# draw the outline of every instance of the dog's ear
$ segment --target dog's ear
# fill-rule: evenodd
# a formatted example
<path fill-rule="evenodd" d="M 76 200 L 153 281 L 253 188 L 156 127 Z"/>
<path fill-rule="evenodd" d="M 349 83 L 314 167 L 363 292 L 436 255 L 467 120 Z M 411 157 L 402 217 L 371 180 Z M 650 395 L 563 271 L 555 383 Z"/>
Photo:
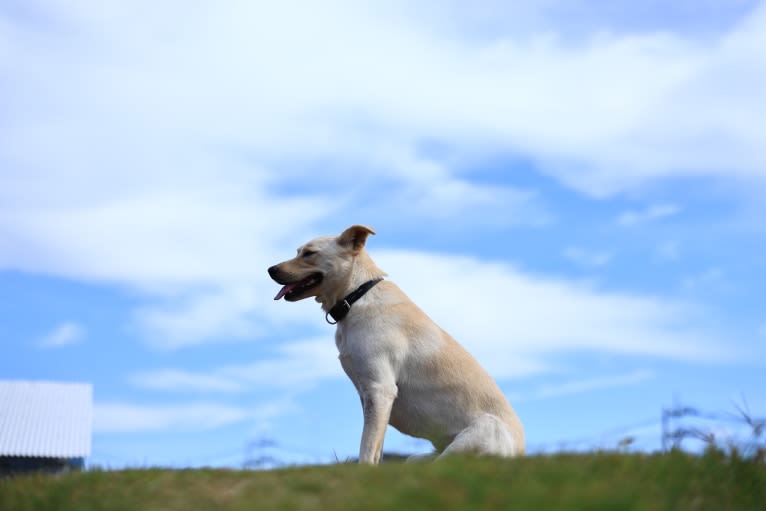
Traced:
<path fill-rule="evenodd" d="M 350 247 L 353 253 L 356 254 L 364 247 L 368 235 L 376 233 L 371 228 L 361 225 L 354 225 L 344 230 L 338 238 L 338 243 L 341 245 Z"/>

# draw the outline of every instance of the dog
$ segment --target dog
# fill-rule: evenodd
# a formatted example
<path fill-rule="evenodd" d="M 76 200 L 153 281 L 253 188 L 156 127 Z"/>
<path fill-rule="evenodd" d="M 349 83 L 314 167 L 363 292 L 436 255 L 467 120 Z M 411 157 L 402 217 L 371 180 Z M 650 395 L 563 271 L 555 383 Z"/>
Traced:
<path fill-rule="evenodd" d="M 299 248 L 295 257 L 270 267 L 267 272 L 275 282 L 283 286 L 273 299 L 293 302 L 312 297 L 321 304 L 328 322 L 336 325 L 335 339 L 342 367 L 355 386 L 361 400 L 364 422 L 359 455 L 359 463 L 377 464 L 380 460 L 387 424 L 391 425 L 404 434 L 429 440 L 437 451 L 429 457 L 440 457 L 455 453 L 465 453 L 506 457 L 524 454 L 525 446 L 523 427 L 518 417 L 493 379 L 465 349 L 435 323 L 402 292 L 371 259 L 365 247 L 368 236 L 375 233 L 372 228 L 354 224 L 337 236 L 323 236 L 312 240 Z"/>

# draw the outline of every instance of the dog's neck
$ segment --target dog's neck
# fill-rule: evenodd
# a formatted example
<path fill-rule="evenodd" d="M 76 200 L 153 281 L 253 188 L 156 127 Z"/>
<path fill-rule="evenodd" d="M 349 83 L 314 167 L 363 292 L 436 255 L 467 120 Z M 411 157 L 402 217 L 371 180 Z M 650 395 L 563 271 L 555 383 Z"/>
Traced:
<path fill-rule="evenodd" d="M 327 312 L 346 296 L 353 291 L 366 282 L 386 276 L 386 273 L 376 266 L 365 250 L 363 248 L 354 258 L 352 262 L 352 268 L 342 285 L 334 286 L 338 291 L 332 294 L 322 295 L 317 296 L 317 301 L 322 304 L 322 309 Z"/>

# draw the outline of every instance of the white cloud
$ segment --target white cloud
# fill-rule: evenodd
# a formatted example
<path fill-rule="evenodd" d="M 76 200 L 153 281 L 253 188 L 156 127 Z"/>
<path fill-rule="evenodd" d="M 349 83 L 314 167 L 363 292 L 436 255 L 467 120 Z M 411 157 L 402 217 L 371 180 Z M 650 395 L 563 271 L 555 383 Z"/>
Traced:
<path fill-rule="evenodd" d="M 557 358 L 566 353 L 595 352 L 654 357 L 697 362 L 711 362 L 736 359 L 741 355 L 722 345 L 715 329 L 705 323 L 706 311 L 696 304 L 654 296 L 604 290 L 572 280 L 527 274 L 505 263 L 490 263 L 469 257 L 390 250 L 377 251 L 371 248 L 373 257 L 416 303 L 466 347 L 498 378 L 517 378 L 555 370 Z M 187 383 L 190 389 L 226 392 L 260 388 L 295 388 L 342 376 L 330 330 L 316 338 L 280 345 L 276 356 L 248 364 L 231 365 L 197 373 L 167 369 L 135 375 L 132 382 L 146 388 L 182 391 Z M 301 308 L 299 321 L 282 322 L 279 331 L 299 333 L 308 328 L 322 328 L 324 324 L 319 306 L 311 300 L 296 304 L 272 303 L 259 314 L 278 313 L 279 308 Z"/>
<path fill-rule="evenodd" d="M 192 285 L 180 287 L 169 292 L 155 291 L 147 301 L 134 312 L 134 319 L 138 329 L 149 346 L 162 351 L 174 350 L 211 342 L 228 342 L 247 341 L 267 337 L 288 326 L 304 333 L 323 327 L 315 321 L 322 316 L 315 302 L 308 300 L 287 306 L 283 303 L 274 303 L 273 296 L 280 287 L 267 277 L 265 265 L 258 268 L 260 274 L 250 277 L 243 274 L 242 281 L 246 283 L 223 281 L 213 289 L 202 288 Z M 273 264 L 289 256 L 292 250 L 279 259 L 275 257 L 269 264 Z"/>
<path fill-rule="evenodd" d="M 274 247 L 285 247 L 284 239 L 306 233 L 306 228 L 323 216 L 334 211 L 333 207 L 320 208 L 319 198 L 289 198 L 264 195 L 259 188 L 247 197 L 235 192 L 221 192 L 214 190 L 217 185 L 212 182 L 198 185 L 200 189 L 185 192 L 158 191 L 125 199 L 62 207 L 46 206 L 13 208 L 0 218 L 0 235 L 16 242 L 13 249 L 0 255 L 0 265 L 33 272 L 40 271 L 87 280 L 117 281 L 151 288 L 226 281 L 264 274 L 266 268 L 281 254 Z M 321 210 L 322 214 L 306 219 L 306 211 Z M 147 183 L 147 188 L 162 186 Z M 185 180 L 178 175 L 179 184 Z M 205 193 L 201 188 L 211 186 Z"/>
<path fill-rule="evenodd" d="M 462 221 L 473 211 L 475 220 L 534 225 L 551 221 L 538 192 L 470 180 L 471 167 L 491 154 L 533 160 L 536 168 L 591 196 L 618 193 L 664 177 L 693 174 L 762 179 L 766 144 L 761 144 L 766 68 L 759 52 L 765 43 L 766 8 L 757 9 L 729 31 L 703 43 L 675 33 L 590 34 L 574 42 L 560 39 L 555 32 L 517 34 L 502 30 L 482 39 L 425 25 L 436 4 L 410 19 L 411 7 L 340 1 L 322 5 L 234 2 L 223 5 L 133 2 L 103 6 L 52 1 L 27 5 L 30 13 L 43 14 L 52 31 L 2 13 L 7 51 L 0 63 L 2 124 L 0 136 L 0 242 L 0 268 L 129 285 L 149 299 L 135 311 L 137 324 L 155 346 L 172 349 L 219 338 L 257 338 L 280 324 L 314 325 L 318 315 L 304 306 L 279 307 L 268 303 L 273 286 L 263 271 L 325 225 L 373 203 L 403 226 L 425 217 L 446 225 Z M 468 317 L 453 330 L 474 338 L 502 374 L 522 374 L 547 368 L 544 350 L 601 349 L 689 357 L 699 336 L 675 325 L 691 315 L 686 307 L 663 299 L 587 289 L 569 281 L 526 275 L 512 267 L 413 253 L 393 260 L 415 289 L 423 287 L 408 265 L 425 268 L 433 261 L 459 287 Z M 455 295 L 450 286 L 423 300 L 449 321 L 455 310 L 441 297 Z M 674 206 L 660 205 L 624 218 L 626 224 L 675 214 Z M 494 320 L 519 310 L 506 328 L 486 326 L 472 317 Z M 512 353 L 499 340 L 507 338 L 541 347 Z M 699 358 L 709 358 L 708 339 L 703 339 Z M 355 186 L 386 193 L 357 195 Z M 481 283 L 480 289 L 465 274 L 464 264 Z M 429 140 L 444 150 L 427 150 Z M 529 8 L 533 18 L 546 12 Z"/>
<path fill-rule="evenodd" d="M 435 219 L 444 222 L 490 226 L 542 226 L 552 222 L 552 216 L 534 191 L 501 186 L 491 186 L 472 183 L 465 180 L 442 177 L 405 184 L 402 190 L 397 192 L 395 198 L 390 198 L 386 201 L 397 211 L 406 211 L 408 215 Z"/>
<path fill-rule="evenodd" d="M 199 402 L 180 404 L 142 405 L 120 402 L 96 402 L 94 406 L 94 433 L 129 433 L 169 431 L 178 432 L 204 432 L 247 421 L 261 423 L 294 409 L 294 404 L 288 397 L 280 400 L 262 402 L 255 408 L 207 402 Z"/>
<path fill-rule="evenodd" d="M 612 255 L 610 252 L 600 251 L 593 251 L 577 247 L 567 247 L 563 252 L 563 256 L 567 259 L 581 266 L 590 267 L 597 267 L 606 265 L 611 261 Z"/>
<path fill-rule="evenodd" d="M 141 307 L 135 313 L 136 320 L 153 346 L 166 350 L 176 349 L 206 342 L 218 338 L 224 338 L 228 340 L 254 338 L 259 332 L 258 321 L 253 313 L 259 301 L 253 286 L 231 284 L 213 292 L 200 292 L 188 291 L 180 296 L 176 296 L 160 304 L 154 304 Z"/>
<path fill-rule="evenodd" d="M 759 55 L 765 44 L 766 6 L 757 9 L 730 30 L 705 43 L 673 33 L 590 34 L 575 42 L 558 37 L 554 27 L 534 34 L 495 30 L 494 37 L 479 41 L 459 31 L 445 33 L 428 22 L 449 12 L 458 20 L 470 19 L 483 9 L 429 6 L 412 18 L 412 8 L 398 4 L 384 9 L 371 2 L 334 2 L 320 6 L 286 3 L 264 5 L 241 1 L 218 5 L 168 3 L 161 9 L 145 1 L 117 4 L 108 9 L 52 1 L 27 7 L 58 29 L 47 32 L 17 19 L 6 19 L 8 54 L 0 71 L 6 83 L 3 99 L 4 125 L 0 154 L 4 164 L 3 203 L 59 206 L 97 202 L 103 208 L 113 201 L 132 201 L 148 187 L 179 189 L 179 180 L 192 189 L 208 190 L 211 184 L 232 183 L 234 189 L 247 189 L 253 168 L 289 174 L 288 170 L 332 162 L 337 171 L 353 177 L 361 167 L 401 179 L 421 171 L 444 167 L 452 175 L 457 164 L 488 153 L 520 155 L 540 163 L 540 170 L 590 194 L 612 194 L 663 177 L 698 174 L 763 180 L 766 154 L 761 143 L 766 67 Z M 424 139 L 438 140 L 449 148 L 448 155 L 415 156 Z M 544 17 L 549 7 L 520 9 L 529 18 Z"/>
<path fill-rule="evenodd" d="M 740 356 L 732 347 L 722 345 L 715 329 L 706 325 L 704 309 L 693 304 L 655 296 L 606 291 L 572 280 L 526 274 L 507 264 L 486 262 L 467 257 L 389 250 L 373 251 L 373 256 L 407 294 L 481 361 L 496 378 L 518 378 L 554 370 L 560 355 L 577 352 L 596 352 L 700 362 L 712 362 L 736 359 Z M 308 340 L 280 345 L 275 355 L 255 362 L 219 367 L 201 373 L 168 369 L 138 373 L 130 379 L 136 385 L 157 390 L 186 391 L 235 392 L 252 389 L 292 389 L 309 387 L 321 381 L 343 377 L 330 329 L 325 334 Z M 280 331 L 300 333 L 307 325 L 324 326 L 318 304 L 306 300 L 302 321 L 285 323 Z M 301 305 L 278 302 L 264 311 L 267 315 L 281 307 L 297 307 Z"/>
<path fill-rule="evenodd" d="M 322 380 L 340 378 L 344 376 L 340 365 L 332 331 L 328 330 L 327 335 L 319 338 L 283 344 L 279 348 L 280 356 L 276 358 L 269 358 L 248 364 L 225 367 L 221 370 L 221 374 L 236 378 L 248 384 L 258 388 L 265 387 L 274 387 L 293 390 L 309 387 Z M 316 321 L 323 321 L 323 315 L 317 314 Z"/>
<path fill-rule="evenodd" d="M 634 210 L 626 211 L 620 214 L 617 219 L 617 224 L 623 226 L 633 226 L 638 225 L 655 220 L 671 217 L 679 213 L 681 209 L 677 206 L 672 204 L 658 204 L 649 206 L 643 210 Z"/>
<path fill-rule="evenodd" d="M 539 225 L 551 219 L 533 190 L 499 189 L 467 180 L 473 161 L 498 153 L 536 161 L 538 169 L 590 194 L 615 193 L 658 178 L 691 173 L 763 178 L 766 145 L 761 141 L 766 69 L 758 50 L 764 46 L 766 6 L 704 46 L 674 34 L 596 34 L 574 44 L 551 33 L 515 35 L 504 30 L 481 42 L 458 31 L 449 35 L 424 23 L 442 8 L 432 5 L 415 10 L 399 3 L 384 9 L 372 3 L 330 3 L 321 7 L 286 3 L 263 5 L 244 2 L 194 7 L 172 2 L 158 10 L 155 4 L 131 2 L 105 8 L 51 1 L 26 6 L 57 30 L 40 30 L 33 15 L 23 20 L 5 15 L 7 54 L 0 71 L 5 84 L 0 106 L 4 113 L 0 149 L 0 242 L 9 249 L 0 256 L 0 267 L 75 277 L 152 285 L 202 280 L 237 279 L 260 272 L 286 240 L 305 237 L 347 205 L 364 206 L 369 202 L 339 188 L 363 181 L 410 206 L 390 208 L 402 218 L 416 214 L 445 222 L 464 219 L 478 208 L 477 219 Z M 313 190 L 329 180 L 332 191 L 282 194 L 285 189 Z M 459 20 L 480 15 L 453 5 L 449 11 Z M 527 18 L 544 17 L 545 9 L 517 8 Z M 427 140 L 439 141 L 445 151 L 423 151 Z M 318 179 L 317 166 L 335 171 Z M 740 84 L 736 95 L 720 82 Z M 511 205 L 503 214 L 490 214 L 503 205 Z"/>
<path fill-rule="evenodd" d="M 556 354 L 587 351 L 658 357 L 690 361 L 716 361 L 738 356 L 720 343 L 713 329 L 704 327 L 705 310 L 693 304 L 654 296 L 602 290 L 571 280 L 526 274 L 507 264 L 482 262 L 473 258 L 402 251 L 373 251 L 373 256 L 389 274 L 425 311 L 463 344 L 497 377 L 517 377 L 552 369 Z"/>
<path fill-rule="evenodd" d="M 58 348 L 77 344 L 81 342 L 85 335 L 85 329 L 79 324 L 72 322 L 64 322 L 58 326 L 39 341 L 39 346 L 45 348 Z"/>
<path fill-rule="evenodd" d="M 188 432 L 213 430 L 225 426 L 243 421 L 250 417 L 250 412 L 241 407 L 207 403 L 199 403 L 184 405 L 157 405 L 153 406 L 106 402 L 94 404 L 94 433 L 105 433 L 165 431 L 171 430 Z"/>
<path fill-rule="evenodd" d="M 294 392 L 306 389 L 324 380 L 342 378 L 343 372 L 337 357 L 337 351 L 330 329 L 327 335 L 319 338 L 285 343 L 278 346 L 277 356 L 264 358 L 254 362 L 223 366 L 204 372 L 198 372 L 174 369 L 166 369 L 140 372 L 130 377 L 131 383 L 137 387 L 170 392 L 221 392 L 225 393 L 264 390 L 278 390 Z M 321 315 L 316 313 L 316 320 L 320 321 Z"/>
<path fill-rule="evenodd" d="M 724 271 L 719 267 L 710 267 L 697 274 L 687 276 L 683 278 L 681 283 L 684 288 L 689 291 L 698 291 L 703 290 L 718 289 L 728 284 L 726 280 Z"/>
<path fill-rule="evenodd" d="M 161 369 L 136 373 L 130 377 L 130 382 L 136 387 L 153 390 L 172 391 L 193 393 L 206 392 L 223 392 L 227 393 L 240 392 L 244 390 L 242 383 L 232 378 L 216 374 L 207 374 L 175 369 Z"/>
<path fill-rule="evenodd" d="M 645 370 L 637 370 L 624 374 L 608 376 L 602 376 L 559 383 L 545 385 L 533 390 L 522 398 L 532 400 L 549 398 L 589 392 L 623 386 L 627 386 L 640 384 L 652 379 L 654 375 L 651 371 Z"/>

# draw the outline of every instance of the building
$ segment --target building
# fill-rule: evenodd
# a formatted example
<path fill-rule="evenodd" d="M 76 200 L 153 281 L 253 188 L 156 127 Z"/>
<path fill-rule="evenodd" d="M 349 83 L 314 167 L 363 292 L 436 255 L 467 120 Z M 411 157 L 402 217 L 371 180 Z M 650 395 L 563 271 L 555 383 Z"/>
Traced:
<path fill-rule="evenodd" d="M 93 418 L 92 384 L 27 381 L 0 381 L 0 474 L 34 471 L 57 471 L 80 468 L 91 451 L 92 422 Z"/>

